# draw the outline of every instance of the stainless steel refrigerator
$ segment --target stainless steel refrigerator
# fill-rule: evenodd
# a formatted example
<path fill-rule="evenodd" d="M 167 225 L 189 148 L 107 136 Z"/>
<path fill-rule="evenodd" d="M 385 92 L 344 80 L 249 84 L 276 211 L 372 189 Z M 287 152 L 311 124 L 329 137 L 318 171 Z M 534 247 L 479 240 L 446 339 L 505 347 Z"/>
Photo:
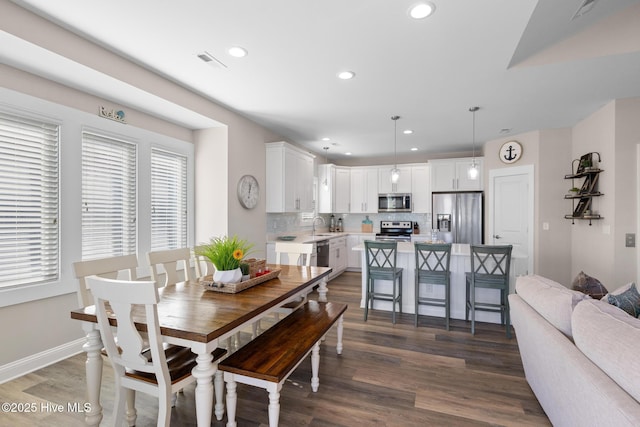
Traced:
<path fill-rule="evenodd" d="M 483 193 L 480 191 L 476 192 L 461 192 L 445 193 L 433 192 L 432 215 L 433 228 L 438 230 L 438 238 L 448 243 L 482 244 L 484 235 L 483 226 Z"/>

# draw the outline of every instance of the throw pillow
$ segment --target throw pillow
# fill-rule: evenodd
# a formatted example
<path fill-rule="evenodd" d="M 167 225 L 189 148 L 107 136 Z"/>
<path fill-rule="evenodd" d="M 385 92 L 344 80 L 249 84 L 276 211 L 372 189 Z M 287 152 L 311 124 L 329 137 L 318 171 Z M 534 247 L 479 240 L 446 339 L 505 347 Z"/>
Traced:
<path fill-rule="evenodd" d="M 582 270 L 576 277 L 573 282 L 572 285 L 573 290 L 579 291 L 588 295 L 595 299 L 599 299 L 608 293 L 607 289 L 604 286 L 599 280 L 586 274 Z"/>
<path fill-rule="evenodd" d="M 638 317 L 640 314 L 640 294 L 637 289 L 635 283 L 633 283 L 628 290 L 618 295 L 609 294 L 608 299 L 609 303 L 616 306 L 629 314 L 634 317 Z"/>

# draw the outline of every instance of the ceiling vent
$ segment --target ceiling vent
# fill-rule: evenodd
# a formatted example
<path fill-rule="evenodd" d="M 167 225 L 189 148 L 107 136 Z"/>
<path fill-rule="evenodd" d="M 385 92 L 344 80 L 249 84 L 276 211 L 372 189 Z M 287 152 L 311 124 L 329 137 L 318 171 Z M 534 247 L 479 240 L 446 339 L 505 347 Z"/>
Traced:
<path fill-rule="evenodd" d="M 223 62 L 219 60 L 209 53 L 205 51 L 202 53 L 197 54 L 198 58 L 200 58 L 202 61 L 214 66 L 222 67 L 223 68 L 227 68 L 227 67 Z"/>
<path fill-rule="evenodd" d="M 572 20 L 578 18 L 592 10 L 595 4 L 598 0 L 584 0 L 583 2 L 571 19 Z"/>

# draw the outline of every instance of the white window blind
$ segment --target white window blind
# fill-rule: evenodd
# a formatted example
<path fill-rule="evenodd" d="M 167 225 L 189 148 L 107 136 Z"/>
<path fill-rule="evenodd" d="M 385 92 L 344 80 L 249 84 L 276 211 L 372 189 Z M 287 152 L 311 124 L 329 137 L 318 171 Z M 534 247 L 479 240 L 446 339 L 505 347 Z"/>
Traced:
<path fill-rule="evenodd" d="M 88 132 L 83 132 L 82 145 L 82 260 L 132 254 L 136 253 L 136 144 Z"/>
<path fill-rule="evenodd" d="M 58 158 L 59 126 L 52 124 L 0 112 L 0 272 L 0 287 L 8 287 L 57 280 L 59 272 L 59 228 L 58 224 L 59 202 L 59 162 Z"/>
<path fill-rule="evenodd" d="M 151 159 L 151 202 L 152 206 L 151 219 L 151 250 L 158 250 L 182 248 L 187 246 L 187 158 L 184 156 L 152 148 Z"/>

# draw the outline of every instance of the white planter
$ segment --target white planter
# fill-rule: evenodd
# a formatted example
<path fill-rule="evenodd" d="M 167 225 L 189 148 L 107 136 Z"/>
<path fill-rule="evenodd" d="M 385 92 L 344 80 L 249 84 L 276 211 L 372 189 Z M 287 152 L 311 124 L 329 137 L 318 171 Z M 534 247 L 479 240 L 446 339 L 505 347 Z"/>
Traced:
<path fill-rule="evenodd" d="M 240 268 L 232 270 L 216 270 L 213 275 L 214 282 L 219 283 L 236 283 L 241 281 L 242 277 L 242 272 Z"/>

